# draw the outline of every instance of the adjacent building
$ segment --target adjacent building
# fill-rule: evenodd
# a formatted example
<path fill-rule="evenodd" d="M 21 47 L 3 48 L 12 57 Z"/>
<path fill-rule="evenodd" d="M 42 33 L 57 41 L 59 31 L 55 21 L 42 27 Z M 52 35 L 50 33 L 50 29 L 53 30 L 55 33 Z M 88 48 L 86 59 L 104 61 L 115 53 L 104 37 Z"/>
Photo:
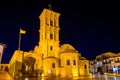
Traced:
<path fill-rule="evenodd" d="M 6 47 L 6 45 L 2 43 L 0 43 L 0 65 L 1 63 L 2 57 L 4 50 Z"/>
<path fill-rule="evenodd" d="M 97 58 L 93 61 L 95 62 L 92 66 L 91 64 L 92 68 L 94 64 L 94 68 L 95 66 L 94 70 L 98 70 L 95 72 L 99 73 L 97 72 L 104 73 L 118 73 L 119 75 L 120 71 L 120 53 L 116 54 L 112 52 L 105 52 L 107 53 L 103 53 L 95 57 Z M 92 69 L 91 68 L 91 70 L 92 70 Z"/>
<path fill-rule="evenodd" d="M 0 67 L 0 71 L 7 71 L 8 73 L 8 69 L 9 65 L 8 63 L 3 63 L 1 62 L 2 60 L 2 56 L 6 47 L 6 45 L 2 43 L 0 43 Z"/>

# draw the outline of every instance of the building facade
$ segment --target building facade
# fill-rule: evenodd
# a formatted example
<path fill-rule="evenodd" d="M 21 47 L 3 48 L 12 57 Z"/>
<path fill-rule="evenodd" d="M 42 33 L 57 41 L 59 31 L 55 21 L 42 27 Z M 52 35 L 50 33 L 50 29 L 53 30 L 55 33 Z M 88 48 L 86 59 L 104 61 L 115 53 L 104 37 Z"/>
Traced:
<path fill-rule="evenodd" d="M 120 72 L 120 54 L 118 54 L 120 53 L 116 54 L 112 52 L 105 52 L 107 53 L 103 53 L 97 56 L 96 57 L 95 62 L 94 60 L 95 63 L 90 66 L 94 67 L 94 70 L 98 70 L 95 72 L 106 73 L 114 73 L 119 74 Z M 90 70 L 93 71 L 93 69 Z"/>
<path fill-rule="evenodd" d="M 0 63 L 1 65 L 2 57 L 3 53 L 5 48 L 6 48 L 6 45 L 2 43 L 0 43 Z"/>
<path fill-rule="evenodd" d="M 103 72 L 110 73 L 116 73 L 120 74 L 120 55 L 115 56 L 117 57 L 111 57 L 106 59 L 105 58 L 103 62 L 104 66 L 103 68 L 105 68 L 103 70 L 105 71 Z"/>
<path fill-rule="evenodd" d="M 35 46 L 34 50 L 33 50 L 29 52 L 22 51 L 20 50 L 16 50 L 13 55 L 9 63 L 9 72 L 13 77 L 17 76 L 24 75 L 24 73 L 29 75 L 30 76 L 58 76 L 62 77 L 85 76 L 89 76 L 89 61 L 85 58 L 81 57 L 81 55 L 73 46 L 69 44 L 65 44 L 61 45 L 58 43 L 60 42 L 59 37 L 59 29 L 60 31 L 59 23 L 59 19 L 60 13 L 58 13 L 52 10 L 48 9 L 44 9 L 39 17 L 40 21 L 40 27 L 39 34 L 40 32 L 39 39 L 39 44 Z"/>

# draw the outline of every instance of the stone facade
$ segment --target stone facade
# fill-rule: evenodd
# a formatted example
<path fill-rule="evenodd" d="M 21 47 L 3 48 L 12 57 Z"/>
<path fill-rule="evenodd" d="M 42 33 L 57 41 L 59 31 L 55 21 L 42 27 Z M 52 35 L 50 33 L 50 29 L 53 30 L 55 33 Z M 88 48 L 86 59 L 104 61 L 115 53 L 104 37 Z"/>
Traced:
<path fill-rule="evenodd" d="M 65 44 L 61 45 L 59 43 L 59 29 L 60 31 L 59 23 L 59 19 L 60 13 L 55 12 L 52 10 L 48 9 L 44 9 L 39 17 L 40 21 L 40 28 L 39 32 L 40 32 L 39 40 L 39 44 L 35 46 L 34 50 L 29 52 L 22 51 L 20 50 L 16 50 L 13 55 L 10 61 L 9 66 L 10 73 L 14 78 L 16 75 L 20 75 L 17 73 L 26 73 L 30 75 L 32 75 L 29 73 L 35 74 L 32 76 L 55 76 L 66 77 L 81 76 L 79 75 L 85 76 L 89 76 L 89 61 L 86 59 L 81 57 L 81 55 L 73 46 L 69 44 Z"/>

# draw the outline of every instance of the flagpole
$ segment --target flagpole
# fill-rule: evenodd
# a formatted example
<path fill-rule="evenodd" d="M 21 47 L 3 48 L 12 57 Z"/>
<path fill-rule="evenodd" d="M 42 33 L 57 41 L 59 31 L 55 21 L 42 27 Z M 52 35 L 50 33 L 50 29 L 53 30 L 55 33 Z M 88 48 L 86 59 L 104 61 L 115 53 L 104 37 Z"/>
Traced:
<path fill-rule="evenodd" d="M 19 35 L 19 39 L 18 50 L 20 50 L 21 40 L 22 33 L 23 34 L 27 33 L 26 32 L 24 29 L 23 31 L 20 27 Z"/>
<path fill-rule="evenodd" d="M 21 28 L 20 27 L 19 34 L 19 39 L 18 50 L 20 50 L 21 38 L 21 33 L 20 32 Z"/>

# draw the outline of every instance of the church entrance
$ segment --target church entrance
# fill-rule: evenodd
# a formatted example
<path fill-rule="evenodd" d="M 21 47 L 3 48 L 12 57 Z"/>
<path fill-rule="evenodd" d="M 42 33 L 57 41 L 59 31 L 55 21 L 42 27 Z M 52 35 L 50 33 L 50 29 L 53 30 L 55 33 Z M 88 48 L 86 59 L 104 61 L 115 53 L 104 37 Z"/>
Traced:
<path fill-rule="evenodd" d="M 23 59 L 22 67 L 22 71 L 23 77 L 32 77 L 34 73 L 34 68 L 35 62 L 36 60 L 32 57 L 27 57 Z"/>

